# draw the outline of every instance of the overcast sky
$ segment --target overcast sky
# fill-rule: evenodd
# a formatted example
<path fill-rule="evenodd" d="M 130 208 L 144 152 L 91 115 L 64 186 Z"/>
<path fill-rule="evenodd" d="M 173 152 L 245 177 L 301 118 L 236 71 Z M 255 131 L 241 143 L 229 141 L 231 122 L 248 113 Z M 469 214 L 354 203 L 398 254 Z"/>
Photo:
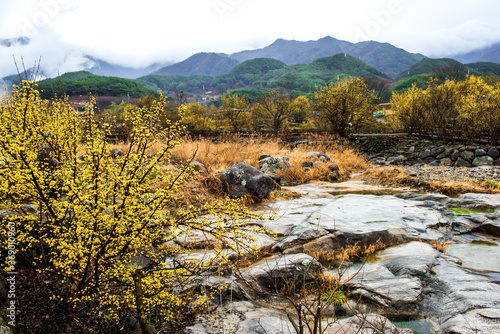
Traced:
<path fill-rule="evenodd" d="M 387 42 L 411 52 L 418 52 L 431 57 L 441 57 L 469 51 L 500 41 L 500 1 L 496 0 L 323 0 L 175 0 L 0 0 L 0 40 L 22 36 L 30 37 L 30 44 L 23 46 L 0 47 L 0 77 L 13 73 L 13 54 L 17 57 L 23 56 L 28 66 L 41 56 L 43 65 L 52 75 L 81 68 L 84 53 L 116 64 L 134 67 L 142 67 L 155 62 L 180 61 L 197 52 L 222 52 L 229 53 L 267 46 L 278 38 L 301 40 L 314 40 L 328 35 L 338 39 L 354 42 L 369 40 Z"/>

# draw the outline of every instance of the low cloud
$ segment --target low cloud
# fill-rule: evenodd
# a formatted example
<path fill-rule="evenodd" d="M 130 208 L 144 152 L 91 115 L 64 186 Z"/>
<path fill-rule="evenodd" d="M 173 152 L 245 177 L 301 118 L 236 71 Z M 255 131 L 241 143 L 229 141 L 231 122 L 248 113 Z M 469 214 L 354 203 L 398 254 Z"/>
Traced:
<path fill-rule="evenodd" d="M 146 0 L 132 4 L 124 4 L 116 0 L 26 0 L 6 2 L 0 13 L 0 40 L 26 36 L 30 38 L 29 44 L 0 44 L 0 78 L 16 73 L 13 58 L 23 57 L 26 66 L 31 67 L 41 56 L 44 73 L 50 77 L 64 72 L 88 69 L 94 64 L 87 56 L 125 67 L 140 68 L 156 63 L 175 62 L 180 61 L 198 52 L 221 52 L 230 53 L 264 47 L 278 38 L 302 40 L 314 40 L 329 35 L 335 38 L 356 41 L 353 36 L 361 33 L 371 39 L 389 43 L 407 50 L 434 57 L 443 57 L 471 51 L 500 41 L 500 24 L 496 16 L 500 5 L 495 1 L 479 0 L 473 3 L 465 0 L 445 0 L 438 2 L 434 0 L 373 0 L 354 3 L 317 0 L 310 6 L 298 1 L 233 0 L 208 0 L 176 1 Z"/>
<path fill-rule="evenodd" d="M 400 40 L 396 41 L 397 45 L 411 51 L 417 51 L 414 47 L 419 46 L 418 52 L 422 53 L 430 57 L 447 57 L 465 53 L 491 45 L 500 41 L 500 32 L 495 28 L 479 21 L 469 21 L 454 27 L 447 29 L 438 29 L 430 31 L 420 32 L 402 32 L 405 38 Z"/>
<path fill-rule="evenodd" d="M 44 75 L 51 77 L 70 71 L 80 70 L 88 68 L 92 65 L 81 50 L 65 43 L 61 41 L 59 37 L 48 29 L 46 29 L 34 38 L 30 39 L 27 44 L 17 43 L 11 43 L 11 45 L 0 45 L 0 78 L 17 73 L 15 62 L 17 62 L 20 71 L 23 71 L 23 62 L 26 69 L 31 69 L 41 58 L 41 65 Z"/>

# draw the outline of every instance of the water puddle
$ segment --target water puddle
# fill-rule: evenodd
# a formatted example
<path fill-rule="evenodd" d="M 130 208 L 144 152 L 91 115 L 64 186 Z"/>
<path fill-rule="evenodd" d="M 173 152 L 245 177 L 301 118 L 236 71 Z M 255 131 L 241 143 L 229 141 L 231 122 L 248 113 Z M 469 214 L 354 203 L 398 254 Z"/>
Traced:
<path fill-rule="evenodd" d="M 481 213 L 493 213 L 496 211 L 494 210 L 474 210 L 462 208 L 449 208 L 447 209 L 453 212 L 454 212 L 455 216 L 469 215 L 473 215 Z"/>
<path fill-rule="evenodd" d="M 438 332 L 435 327 L 434 324 L 424 319 L 397 320 L 393 320 L 391 319 L 394 325 L 400 328 L 405 329 L 411 329 L 416 334 L 431 334 L 438 333 Z"/>
<path fill-rule="evenodd" d="M 489 246 L 498 246 L 498 244 L 492 241 L 484 240 L 473 240 L 471 243 L 473 244 Z"/>
<path fill-rule="evenodd" d="M 353 189 L 344 190 L 339 187 L 340 190 L 333 191 L 329 191 L 328 193 L 334 196 L 345 195 L 349 194 L 362 195 L 368 195 L 381 196 L 394 195 L 404 193 L 408 191 L 406 190 L 388 189 L 379 189 L 357 190 L 351 190 Z"/>
<path fill-rule="evenodd" d="M 478 240 L 465 244 L 452 244 L 447 250 L 445 254 L 458 258 L 462 261 L 462 266 L 471 269 L 483 271 L 491 271 L 500 272 L 500 257 L 495 256 L 495 254 L 499 254 L 500 250 L 500 246 L 493 242 Z"/>

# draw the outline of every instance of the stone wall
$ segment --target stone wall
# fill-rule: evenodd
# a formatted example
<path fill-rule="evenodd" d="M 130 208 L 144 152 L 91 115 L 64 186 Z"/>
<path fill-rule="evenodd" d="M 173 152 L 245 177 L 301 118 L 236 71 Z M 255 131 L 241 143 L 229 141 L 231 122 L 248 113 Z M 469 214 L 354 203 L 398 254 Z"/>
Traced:
<path fill-rule="evenodd" d="M 367 160 L 372 163 L 382 165 L 410 165 L 423 164 L 433 166 L 447 166 L 466 167 L 489 166 L 500 166 L 500 147 L 488 145 L 471 145 L 464 143 L 457 143 L 419 138 L 414 136 L 394 135 L 396 136 L 360 136 L 354 139 L 354 143 L 358 146 L 361 152 L 367 155 Z"/>

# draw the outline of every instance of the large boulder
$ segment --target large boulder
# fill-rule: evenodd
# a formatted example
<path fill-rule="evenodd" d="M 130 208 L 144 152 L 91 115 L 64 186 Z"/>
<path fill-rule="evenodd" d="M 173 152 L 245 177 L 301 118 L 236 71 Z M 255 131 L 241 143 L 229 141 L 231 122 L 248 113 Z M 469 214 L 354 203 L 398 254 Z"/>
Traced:
<path fill-rule="evenodd" d="M 419 158 L 422 160 L 424 160 L 430 157 L 431 155 L 431 154 L 430 150 L 425 150 L 421 152 L 420 151 Z"/>
<path fill-rule="evenodd" d="M 458 157 L 455 164 L 456 167 L 472 167 L 472 164 L 468 161 L 462 158 L 463 157 Z"/>
<path fill-rule="evenodd" d="M 454 148 L 452 147 L 448 148 L 446 148 L 443 152 L 436 156 L 437 159 L 439 160 L 447 158 L 449 158 L 454 151 Z"/>
<path fill-rule="evenodd" d="M 260 198 L 264 198 L 268 196 L 271 191 L 278 187 L 277 183 L 268 175 L 260 171 L 256 168 L 245 163 L 238 163 L 222 172 L 220 176 L 224 190 L 228 193 L 230 197 L 242 197 L 247 195 L 251 195 Z"/>
<path fill-rule="evenodd" d="M 432 148 L 430 151 L 430 156 L 435 157 L 436 157 L 444 152 L 445 152 L 445 148 L 443 147 L 435 147 L 437 148 Z"/>

